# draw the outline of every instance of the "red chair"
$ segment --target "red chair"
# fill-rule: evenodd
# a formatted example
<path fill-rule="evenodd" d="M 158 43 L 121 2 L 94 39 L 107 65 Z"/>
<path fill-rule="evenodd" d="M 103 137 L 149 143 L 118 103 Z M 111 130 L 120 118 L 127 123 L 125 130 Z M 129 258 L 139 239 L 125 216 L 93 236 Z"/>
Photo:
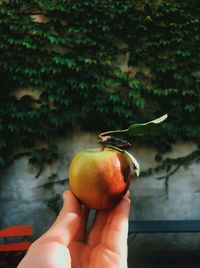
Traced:
<path fill-rule="evenodd" d="M 0 230 L 0 238 L 13 237 L 28 236 L 32 236 L 32 226 L 26 225 L 21 225 L 17 226 L 11 226 L 4 229 Z M 0 243 L 0 252 L 11 251 L 27 251 L 31 244 L 31 242 L 30 242 L 26 241 L 28 242 L 24 242 L 6 243 Z"/>

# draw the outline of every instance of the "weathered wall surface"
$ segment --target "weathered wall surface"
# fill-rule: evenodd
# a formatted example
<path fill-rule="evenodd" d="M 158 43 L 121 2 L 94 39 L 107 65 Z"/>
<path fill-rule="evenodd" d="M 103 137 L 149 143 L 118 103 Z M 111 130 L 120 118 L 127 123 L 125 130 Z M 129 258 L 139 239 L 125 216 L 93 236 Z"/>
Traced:
<path fill-rule="evenodd" d="M 25 224 L 32 224 L 35 236 L 36 237 L 46 230 L 52 223 L 55 218 L 54 212 L 48 208 L 46 204 L 48 199 L 55 193 L 60 193 L 69 186 L 56 186 L 49 190 L 40 187 L 43 183 L 47 182 L 47 178 L 53 173 L 57 173 L 61 179 L 66 178 L 69 164 L 72 156 L 77 152 L 85 148 L 93 148 L 97 146 L 96 140 L 96 136 L 88 133 L 78 132 L 69 140 L 60 141 L 58 145 L 60 149 L 60 158 L 57 163 L 45 169 L 41 176 L 37 180 L 35 176 L 37 172 L 34 167 L 29 166 L 26 158 L 22 158 L 16 161 L 6 170 L 1 173 L 0 186 L 0 227 L 3 228 L 10 225 Z M 131 219 L 200 219 L 200 167 L 197 163 L 186 167 L 182 168 L 169 179 L 169 194 L 167 199 L 165 192 L 165 181 L 156 179 L 158 175 L 142 178 L 133 179 L 130 190 L 132 202 Z M 142 169 L 157 165 L 154 159 L 156 152 L 153 148 L 142 148 L 135 145 L 133 154 L 138 160 Z M 196 148 L 194 144 L 176 144 L 170 154 L 173 157 L 186 155 Z"/>
<path fill-rule="evenodd" d="M 200 166 L 197 164 L 193 164 L 188 166 L 182 167 L 173 175 L 169 178 L 168 187 L 168 196 L 166 196 L 165 189 L 165 180 L 160 180 L 156 179 L 162 174 L 158 174 L 145 178 L 139 178 L 134 181 L 131 188 L 133 202 L 132 203 L 133 207 L 132 214 L 132 218 L 143 219 L 200 219 L 200 210 L 198 209 L 200 205 Z M 143 168 L 149 167 L 156 164 L 154 161 L 155 152 L 153 149 L 145 148 L 137 148 L 135 153 Z M 181 143 L 173 146 L 173 151 L 167 156 L 174 157 L 183 156 L 193 151 L 197 147 L 193 144 L 185 144 Z"/>

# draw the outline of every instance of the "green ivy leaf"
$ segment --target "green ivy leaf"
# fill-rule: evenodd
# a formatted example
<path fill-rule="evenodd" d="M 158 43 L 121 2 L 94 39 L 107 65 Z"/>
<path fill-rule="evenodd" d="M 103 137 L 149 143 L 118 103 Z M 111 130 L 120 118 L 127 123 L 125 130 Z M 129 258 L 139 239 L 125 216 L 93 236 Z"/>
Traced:
<path fill-rule="evenodd" d="M 4 166 L 3 165 L 5 164 L 5 160 L 1 155 L 0 158 L 0 165 Z"/>
<path fill-rule="evenodd" d="M 52 174 L 48 177 L 49 182 L 50 181 L 53 181 L 58 178 L 58 174 L 54 173 Z"/>
<path fill-rule="evenodd" d="M 150 121 L 146 123 L 138 124 L 134 124 L 129 127 L 127 133 L 131 136 L 139 136 L 147 134 L 151 132 L 155 127 L 155 126 L 159 124 L 165 120 L 166 120 L 167 116 L 167 114 L 164 115 L 154 120 Z"/>
<path fill-rule="evenodd" d="M 5 140 L 0 140 L 0 148 L 6 148 L 7 145 Z"/>

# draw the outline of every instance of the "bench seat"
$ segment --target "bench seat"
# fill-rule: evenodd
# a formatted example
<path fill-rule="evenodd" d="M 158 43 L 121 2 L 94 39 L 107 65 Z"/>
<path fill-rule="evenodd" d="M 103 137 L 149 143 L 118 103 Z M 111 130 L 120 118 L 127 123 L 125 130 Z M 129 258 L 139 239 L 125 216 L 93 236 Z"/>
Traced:
<path fill-rule="evenodd" d="M 200 232 L 200 220 L 134 220 L 129 222 L 129 233 L 183 233 Z"/>

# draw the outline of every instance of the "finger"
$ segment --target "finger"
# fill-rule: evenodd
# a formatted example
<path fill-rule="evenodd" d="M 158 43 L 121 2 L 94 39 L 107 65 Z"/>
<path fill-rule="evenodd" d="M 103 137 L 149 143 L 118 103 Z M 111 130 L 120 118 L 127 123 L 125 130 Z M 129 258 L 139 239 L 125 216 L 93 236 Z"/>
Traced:
<path fill-rule="evenodd" d="M 87 244 L 91 246 L 95 246 L 101 242 L 101 240 L 102 232 L 106 224 L 108 217 L 110 213 L 110 210 L 106 211 L 97 211 L 95 217 L 92 228 L 91 229 L 88 236 L 87 243 Z"/>
<path fill-rule="evenodd" d="M 82 210 L 81 221 L 78 229 L 73 239 L 75 241 L 77 241 L 81 242 L 85 241 L 86 235 L 86 228 L 89 215 L 90 210 L 83 205 L 82 206 Z"/>
<path fill-rule="evenodd" d="M 130 194 L 130 191 L 128 190 L 125 195 L 124 197 L 129 198 Z"/>
<path fill-rule="evenodd" d="M 101 242 L 109 249 L 116 253 L 121 255 L 122 256 L 127 255 L 127 246 L 128 228 L 128 224 L 130 209 L 130 199 L 126 197 L 124 197 L 120 203 L 115 207 L 111 214 L 110 214 L 105 227 L 102 234 L 102 238 Z"/>
<path fill-rule="evenodd" d="M 97 211 L 95 217 L 93 225 L 91 230 L 88 236 L 87 244 L 91 246 L 95 246 L 99 244 L 101 242 L 102 232 L 105 229 L 107 222 L 110 220 L 108 219 L 112 219 L 113 211 L 114 210 L 106 210 L 104 211 Z M 128 191 L 125 196 L 125 197 L 129 197 L 129 191 Z M 114 208 L 117 209 L 117 208 L 118 207 Z M 109 226 L 109 223 L 108 224 Z"/>
<path fill-rule="evenodd" d="M 70 190 L 66 190 L 63 194 L 63 206 L 58 216 L 58 217 L 50 229 L 42 236 L 40 240 L 45 241 L 56 241 L 66 245 L 68 245 L 71 241 L 75 235 L 80 225 L 81 221 L 82 211 L 82 207 L 80 203 Z"/>

